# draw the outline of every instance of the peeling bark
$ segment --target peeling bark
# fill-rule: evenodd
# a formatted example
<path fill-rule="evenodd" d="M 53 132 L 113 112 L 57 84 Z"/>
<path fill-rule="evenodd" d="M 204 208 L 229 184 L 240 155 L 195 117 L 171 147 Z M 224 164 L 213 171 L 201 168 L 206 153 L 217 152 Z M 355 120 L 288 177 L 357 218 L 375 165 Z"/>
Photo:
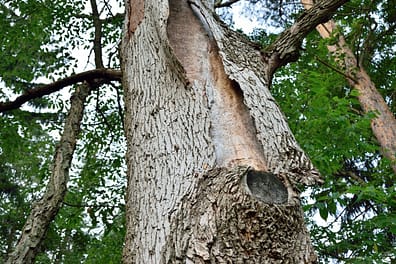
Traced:
<path fill-rule="evenodd" d="M 382 154 L 391 161 L 391 165 L 394 172 L 396 173 L 396 120 L 394 115 L 390 110 L 384 99 L 377 89 L 364 68 L 358 65 L 358 62 L 354 54 L 345 41 L 344 37 L 338 33 L 338 40 L 337 44 L 328 46 L 328 49 L 334 57 L 340 68 L 344 70 L 346 75 L 351 77 L 346 79 L 351 86 L 359 92 L 358 97 L 361 106 L 365 113 L 373 112 L 377 116 L 371 120 L 371 128 L 382 150 Z M 318 25 L 316 29 L 323 38 L 331 38 L 337 27 L 334 21 L 331 20 L 323 24 Z M 306 9 L 310 9 L 314 2 L 310 0 L 304 0 L 302 3 Z"/>
<path fill-rule="evenodd" d="M 68 115 L 65 121 L 64 130 L 59 144 L 57 147 L 53 162 L 52 172 L 43 197 L 38 201 L 33 203 L 31 212 L 27 219 L 18 242 L 16 246 L 6 262 L 8 264 L 22 264 L 33 263 L 34 259 L 39 251 L 41 243 L 45 238 L 49 225 L 55 217 L 62 204 L 66 193 L 69 174 L 69 170 L 76 144 L 77 137 L 80 129 L 80 123 L 82 119 L 84 108 L 84 103 L 89 93 L 90 89 L 86 83 L 77 88 L 71 99 L 71 107 Z"/>
<path fill-rule="evenodd" d="M 122 66 L 125 95 L 125 130 L 127 141 L 127 171 L 128 183 L 126 199 L 127 232 L 123 254 L 123 263 L 254 263 L 315 263 L 316 259 L 304 222 L 296 184 L 314 184 L 321 181 L 317 172 L 294 138 L 283 115 L 269 91 L 271 72 L 265 70 L 272 66 L 261 59 L 261 51 L 213 17 L 213 1 L 197 1 L 176 0 L 164 1 L 144 0 L 144 19 L 131 30 L 128 18 L 132 17 L 136 0 L 132 0 L 127 3 L 127 10 L 122 47 Z"/>

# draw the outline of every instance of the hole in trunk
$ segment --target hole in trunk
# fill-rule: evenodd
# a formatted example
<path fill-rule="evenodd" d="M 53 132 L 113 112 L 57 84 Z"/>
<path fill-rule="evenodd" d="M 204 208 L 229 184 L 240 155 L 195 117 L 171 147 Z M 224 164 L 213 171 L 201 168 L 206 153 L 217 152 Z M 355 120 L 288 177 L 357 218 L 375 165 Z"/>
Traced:
<path fill-rule="evenodd" d="M 249 190 L 252 195 L 256 198 L 266 203 L 273 204 L 282 204 L 287 202 L 288 198 L 288 192 L 285 186 L 273 173 L 261 171 L 256 171 L 252 170 L 247 173 L 246 178 L 246 183 Z"/>

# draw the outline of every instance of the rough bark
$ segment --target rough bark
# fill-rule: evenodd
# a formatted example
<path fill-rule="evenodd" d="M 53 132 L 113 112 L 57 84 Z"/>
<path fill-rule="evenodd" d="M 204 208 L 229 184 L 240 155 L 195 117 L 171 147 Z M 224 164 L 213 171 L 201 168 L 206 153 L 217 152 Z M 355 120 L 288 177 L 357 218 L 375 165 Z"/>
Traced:
<path fill-rule="evenodd" d="M 326 0 L 321 0 L 314 4 L 298 18 L 296 22 L 289 28 L 280 34 L 276 41 L 265 50 L 263 58 L 270 67 L 267 68 L 267 74 L 270 78 L 277 68 L 285 65 L 290 62 L 296 61 L 298 59 L 302 41 L 308 34 L 310 32 L 315 29 L 316 25 L 327 22 L 332 16 L 339 6 L 347 2 L 349 0 L 334 0 L 330 1 Z"/>
<path fill-rule="evenodd" d="M 18 242 L 16 246 L 6 262 L 8 264 L 19 264 L 33 263 L 35 257 L 40 249 L 40 244 L 44 239 L 48 229 L 49 225 L 56 215 L 61 206 L 63 200 L 66 193 L 69 174 L 69 170 L 76 144 L 77 137 L 80 129 L 80 124 L 83 114 L 85 100 L 89 93 L 90 89 L 88 84 L 82 84 L 76 90 L 71 99 L 71 107 L 68 115 L 65 121 L 64 130 L 58 146 L 56 150 L 53 162 L 52 172 L 47 187 L 43 196 L 40 200 L 33 203 L 31 212 L 27 219 Z"/>
<path fill-rule="evenodd" d="M 253 187 L 245 183 L 255 174 L 246 167 L 235 167 L 231 169 L 220 168 L 209 171 L 205 177 L 200 179 L 187 195 L 183 197 L 182 204 L 174 218 L 171 225 L 171 230 L 162 254 L 163 258 L 161 263 L 310 263 L 314 263 L 316 258 L 311 250 L 309 235 L 304 224 L 303 214 L 299 204 L 284 203 L 272 204 L 260 198 L 252 200 L 252 193 Z M 265 179 L 265 175 L 260 175 L 259 180 Z M 263 193 L 267 199 L 268 192 Z"/>
<path fill-rule="evenodd" d="M 382 150 L 382 154 L 391 161 L 391 165 L 394 172 L 396 173 L 396 120 L 394 115 L 390 110 L 384 99 L 377 89 L 375 85 L 371 80 L 364 68 L 360 66 L 354 54 L 345 41 L 345 38 L 337 31 L 337 36 L 338 42 L 333 45 L 329 45 L 328 49 L 333 56 L 341 69 L 344 70 L 346 76 L 348 76 L 347 80 L 351 86 L 359 92 L 358 97 L 361 106 L 365 113 L 373 112 L 377 116 L 371 120 L 371 128 Z M 334 21 L 332 20 L 317 26 L 316 29 L 323 38 L 328 38 L 332 37 L 337 27 Z M 302 3 L 306 9 L 310 9 L 315 2 L 311 0 L 303 0 Z"/>
<path fill-rule="evenodd" d="M 213 2 L 174 0 L 169 1 L 145 0 L 131 0 L 126 3 L 127 10 L 122 45 L 122 66 L 125 95 L 125 131 L 128 145 L 126 154 L 128 185 L 126 198 L 127 204 L 127 231 L 123 256 L 124 263 L 250 263 L 258 260 L 262 263 L 314 263 L 316 258 L 303 219 L 303 214 L 299 204 L 297 184 L 314 184 L 320 180 L 319 175 L 295 140 L 284 117 L 269 91 L 270 71 L 264 70 L 272 66 L 261 59 L 260 51 L 240 36 L 217 21 L 213 15 Z"/>

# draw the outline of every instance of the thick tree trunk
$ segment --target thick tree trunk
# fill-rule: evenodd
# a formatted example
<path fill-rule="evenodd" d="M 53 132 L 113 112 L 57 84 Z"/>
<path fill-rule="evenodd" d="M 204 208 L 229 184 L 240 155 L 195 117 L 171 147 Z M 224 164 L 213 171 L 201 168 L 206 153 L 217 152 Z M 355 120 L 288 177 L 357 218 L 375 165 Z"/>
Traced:
<path fill-rule="evenodd" d="M 6 264 L 19 264 L 33 263 L 34 259 L 39 251 L 41 243 L 44 239 L 50 223 L 55 217 L 63 202 L 66 193 L 69 174 L 69 170 L 80 128 L 80 124 L 83 114 L 85 101 L 91 88 L 86 84 L 82 84 L 76 90 L 71 99 L 71 107 L 68 115 L 65 121 L 64 130 L 54 157 L 52 172 L 43 197 L 38 201 L 33 203 L 31 211 L 21 233 L 18 243 L 9 257 Z"/>
<path fill-rule="evenodd" d="M 376 114 L 376 117 L 371 120 L 371 128 L 381 147 L 383 155 L 390 160 L 393 171 L 396 173 L 396 120 L 394 115 L 390 110 L 384 99 L 377 89 L 367 73 L 359 64 L 354 54 L 345 42 L 345 38 L 341 34 L 337 32 L 338 36 L 338 42 L 334 45 L 329 45 L 328 49 L 334 57 L 340 68 L 344 70 L 346 76 L 350 76 L 347 79 L 351 86 L 359 92 L 358 97 L 361 106 L 365 113 L 372 112 Z M 336 28 L 336 24 L 332 19 L 327 22 L 317 26 L 317 30 L 322 37 L 323 38 L 331 38 Z M 313 5 L 313 0 L 303 0 L 302 3 L 306 9 L 310 9 Z"/>
<path fill-rule="evenodd" d="M 213 17 L 213 3 L 180 0 L 160 1 L 154 0 L 131 0 L 126 3 L 127 13 L 122 50 L 126 113 L 125 130 L 128 146 L 126 155 L 128 168 L 127 209 L 127 231 L 123 257 L 125 263 L 314 263 L 316 258 L 304 222 L 296 184 L 315 184 L 319 179 L 318 174 L 295 140 L 284 117 L 268 89 L 272 71 L 269 64 L 261 59 L 260 51 L 256 49 L 235 32 L 229 30 Z"/>

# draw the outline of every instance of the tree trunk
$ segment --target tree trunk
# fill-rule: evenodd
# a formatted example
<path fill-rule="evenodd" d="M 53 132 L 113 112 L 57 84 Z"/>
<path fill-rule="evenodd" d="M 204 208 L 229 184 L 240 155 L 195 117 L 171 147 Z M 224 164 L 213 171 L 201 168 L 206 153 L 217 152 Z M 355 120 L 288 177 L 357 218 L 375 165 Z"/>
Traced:
<path fill-rule="evenodd" d="M 270 60 L 262 60 L 260 52 L 238 34 L 228 29 L 213 16 L 213 2 L 174 0 L 167 1 L 147 0 L 131 0 L 126 3 L 127 12 L 122 50 L 126 113 L 125 118 L 125 130 L 128 146 L 126 155 L 128 168 L 127 209 L 127 231 L 123 257 L 125 263 L 315 263 L 316 259 L 304 221 L 299 199 L 297 184 L 314 184 L 320 180 L 310 161 L 297 144 L 284 117 L 269 91 L 272 70 L 268 70 Z"/>
<path fill-rule="evenodd" d="M 358 99 L 363 110 L 366 113 L 372 112 L 376 114 L 376 117 L 372 119 L 371 124 L 372 131 L 381 147 L 383 155 L 390 160 L 393 171 L 396 173 L 396 120 L 394 115 L 390 110 L 384 99 L 377 89 L 364 68 L 358 65 L 358 62 L 354 54 L 345 41 L 345 38 L 339 33 L 337 33 L 338 42 L 334 45 L 329 45 L 328 49 L 334 57 L 340 68 L 344 70 L 346 76 L 348 76 L 347 80 L 351 86 L 359 92 Z M 331 38 L 336 28 L 336 24 L 332 19 L 327 22 L 317 26 L 317 30 L 322 38 Z M 302 3 L 306 9 L 310 9 L 313 5 L 313 0 L 304 0 Z"/>
<path fill-rule="evenodd" d="M 52 172 L 43 197 L 38 201 L 33 203 L 31 211 L 21 232 L 21 235 L 17 244 L 7 260 L 6 264 L 23 264 L 32 263 L 40 249 L 40 245 L 44 239 L 51 222 L 55 217 L 62 204 L 66 193 L 69 174 L 69 170 L 80 128 L 80 123 L 83 117 L 84 105 L 86 99 L 90 91 L 89 85 L 85 83 L 77 87 L 76 92 L 72 95 L 71 102 L 71 106 L 67 117 L 65 121 L 64 130 L 58 146 L 56 150 L 53 162 Z"/>

